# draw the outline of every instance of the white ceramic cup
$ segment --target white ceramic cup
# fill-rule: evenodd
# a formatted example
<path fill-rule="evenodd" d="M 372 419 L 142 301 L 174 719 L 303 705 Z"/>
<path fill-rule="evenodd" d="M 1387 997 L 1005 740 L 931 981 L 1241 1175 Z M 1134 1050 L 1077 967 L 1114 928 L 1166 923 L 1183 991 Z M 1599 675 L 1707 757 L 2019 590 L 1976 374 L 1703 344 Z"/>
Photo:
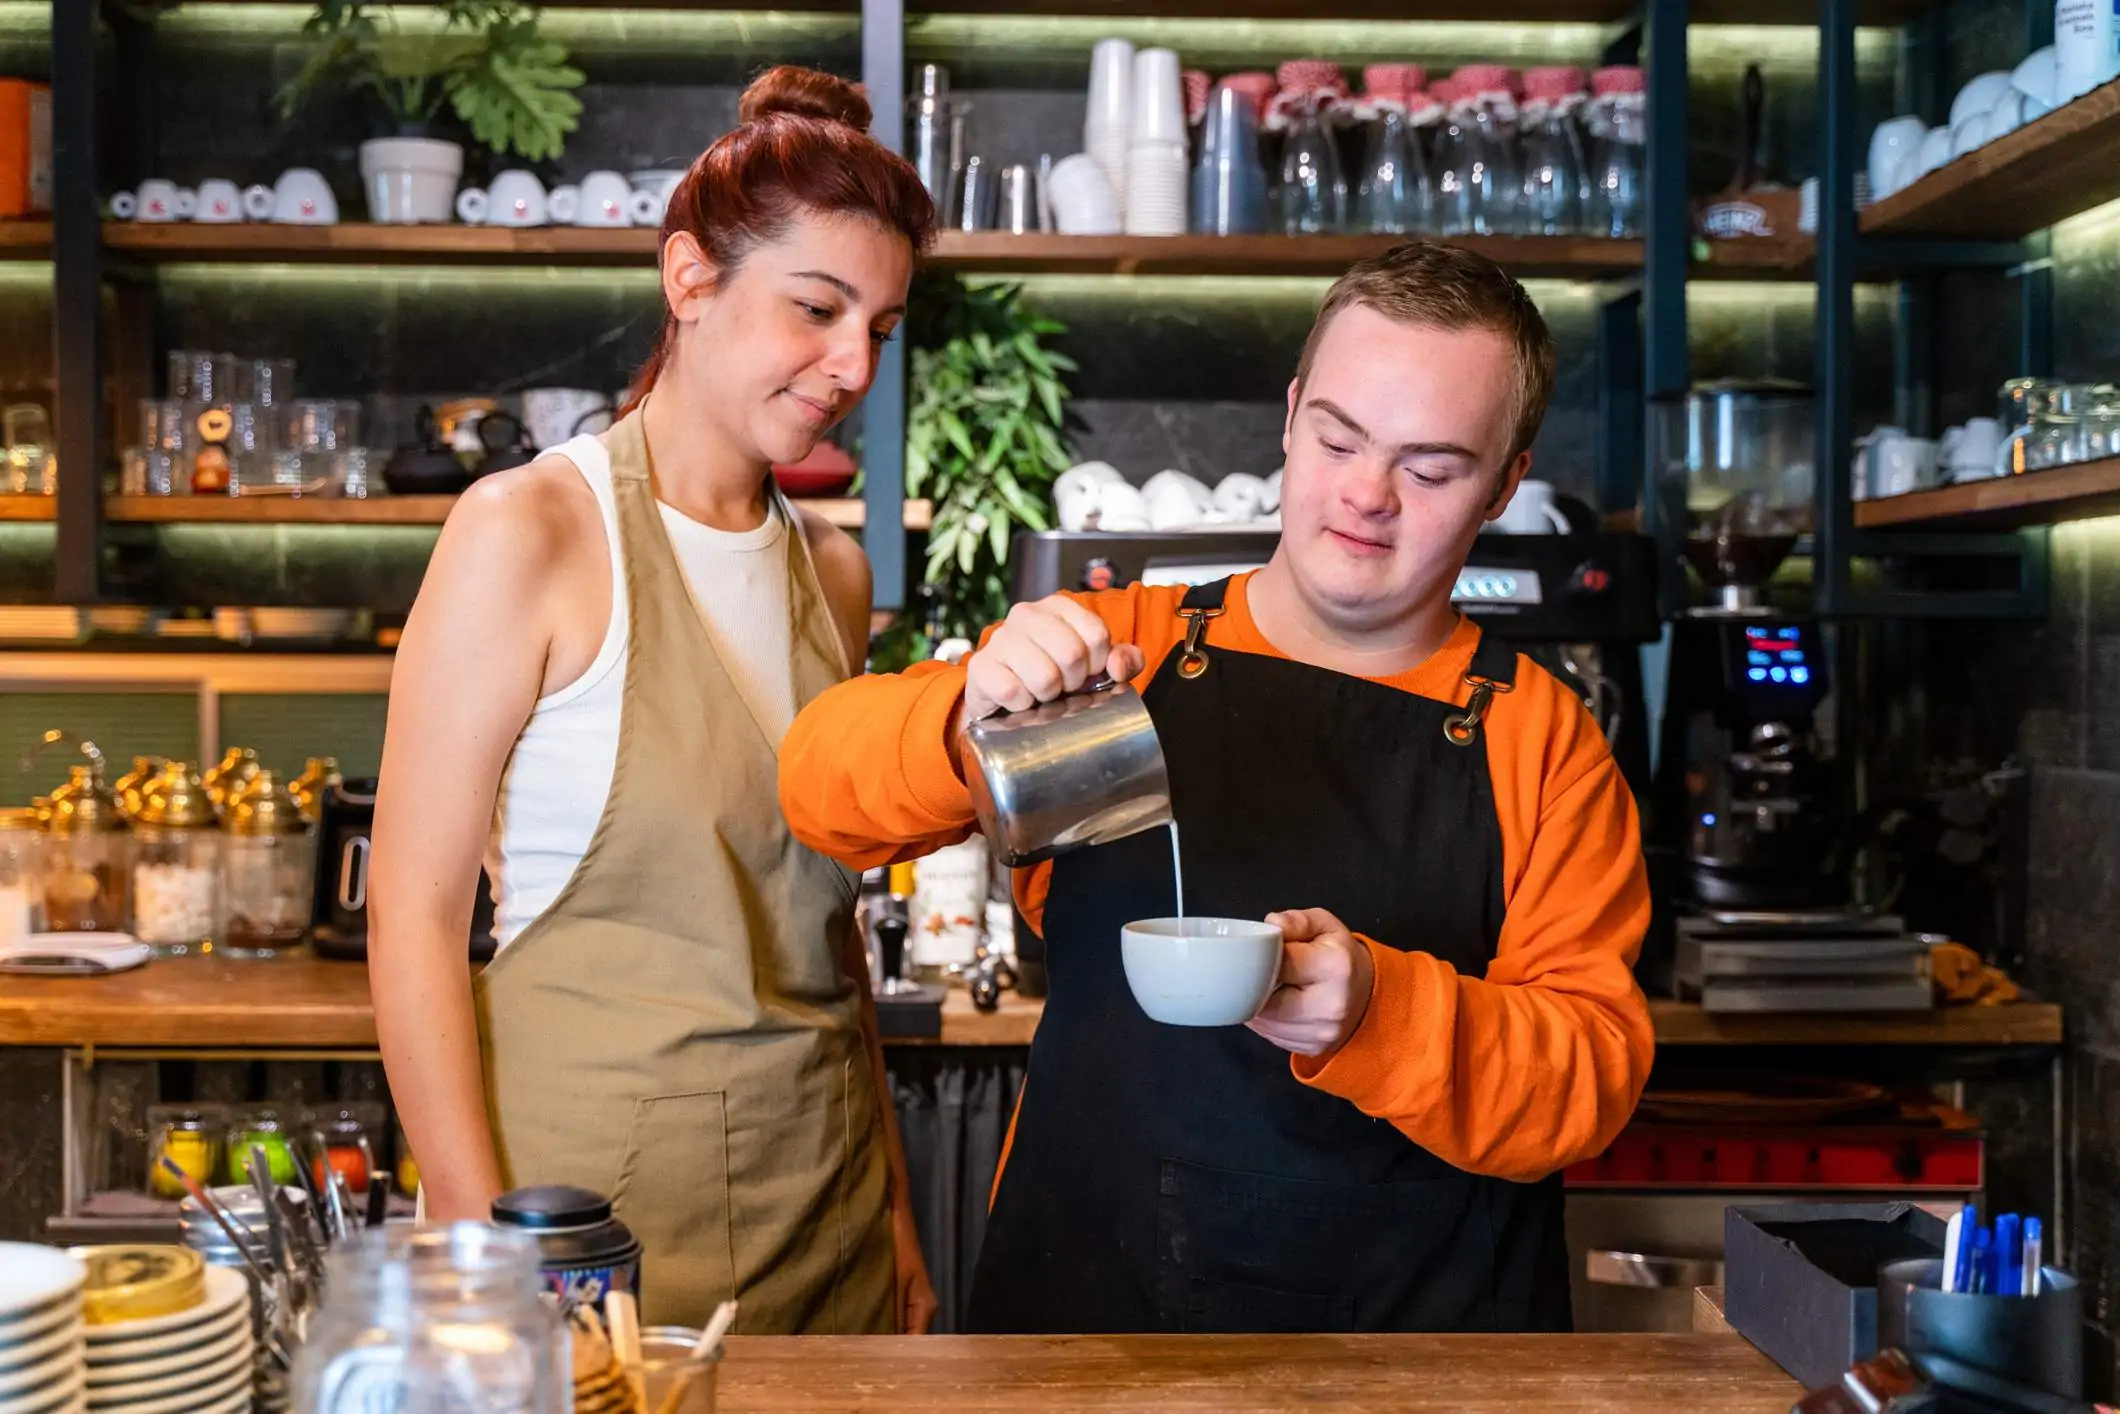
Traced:
<path fill-rule="evenodd" d="M 274 188 L 261 184 L 254 184 L 245 188 L 242 193 L 242 205 L 245 216 L 252 221 L 267 221 L 273 216 L 276 203 Z"/>
<path fill-rule="evenodd" d="M 1284 469 L 1278 469 L 1263 480 L 1261 510 L 1262 514 L 1271 515 L 1277 513 L 1281 508 L 1284 477 Z"/>
<path fill-rule="evenodd" d="M 1918 176 L 1925 176 L 1941 168 L 1952 159 L 1952 135 L 1949 128 L 1940 126 L 1928 131 L 1918 151 Z"/>
<path fill-rule="evenodd" d="M 1147 505 L 1141 491 L 1128 482 L 1107 482 L 1099 488 L 1097 506 L 1098 528 L 1107 531 L 1145 531 L 1151 529 Z"/>
<path fill-rule="evenodd" d="M 1120 233 L 1122 214 L 1117 192 L 1101 166 L 1087 154 L 1075 154 L 1056 164 L 1048 186 L 1057 228 L 1061 233 L 1107 235 Z"/>
<path fill-rule="evenodd" d="M 1870 448 L 1871 488 L 1874 496 L 1885 497 L 1906 494 L 1935 484 L 1938 447 L 1932 440 L 1897 434 L 1875 440 Z"/>
<path fill-rule="evenodd" d="M 136 219 L 142 222 L 169 222 L 188 218 L 195 209 L 195 194 L 167 179 L 158 177 L 144 180 L 136 190 Z"/>
<path fill-rule="evenodd" d="M 1556 504 L 1554 487 L 1549 483 L 1537 480 L 1526 480 L 1520 484 L 1503 513 L 1489 524 L 1491 529 L 1501 533 L 1517 535 L 1567 533 L 1570 527 L 1565 515 Z"/>
<path fill-rule="evenodd" d="M 1253 1018 L 1274 990 L 1280 970 L 1284 940 L 1279 929 L 1269 923 L 1216 918 L 1165 919 L 1139 921 L 1122 927 L 1122 963 L 1130 987 L 1145 1014 L 1164 1024 L 1198 1027 L 1239 1025 Z"/>
<path fill-rule="evenodd" d="M 2011 81 L 2013 87 L 2037 105 L 2039 113 L 2049 110 L 2056 104 L 2058 68 L 2055 45 L 2047 45 L 2030 53 L 2012 72 Z M 2035 115 L 2027 112 L 2026 120 Z"/>
<path fill-rule="evenodd" d="M 1899 189 L 1899 165 L 1904 155 L 1916 151 L 1927 134 L 1927 125 L 1917 116 L 1900 116 L 1881 122 L 1873 132 L 1869 148 L 1867 166 L 1874 199 L 1881 199 Z"/>
<path fill-rule="evenodd" d="M 522 393 L 523 422 L 538 450 L 542 451 L 558 445 L 583 432 L 602 430 L 593 424 L 601 417 L 607 426 L 611 400 L 607 394 L 593 389 L 563 387 L 530 388 Z"/>
<path fill-rule="evenodd" d="M 1248 521 L 1263 513 L 1265 496 L 1265 479 L 1249 473 L 1234 472 L 1226 475 L 1216 485 L 1213 492 L 1213 508 L 1237 521 Z"/>
<path fill-rule="evenodd" d="M 631 224 L 630 203 L 631 192 L 624 178 L 615 171 L 590 172 L 578 185 L 555 188 L 547 205 L 553 221 L 587 227 L 619 227 Z"/>
<path fill-rule="evenodd" d="M 197 189 L 195 219 L 202 223 L 215 224 L 238 223 L 244 221 L 246 215 L 243 194 L 234 182 L 226 179 L 214 178 L 202 182 Z"/>
<path fill-rule="evenodd" d="M 2011 88 L 2012 80 L 2011 72 L 1998 70 L 1980 73 L 1963 85 L 1954 99 L 1949 114 L 1948 126 L 1955 129 L 1967 119 L 1977 113 L 1983 113 L 1992 107 L 1997 97 Z"/>
<path fill-rule="evenodd" d="M 553 218 L 545 189 L 535 175 L 524 169 L 507 169 L 496 175 L 486 189 L 485 213 L 482 219 L 489 224 L 512 227 L 542 226 Z"/>
<path fill-rule="evenodd" d="M 1940 442 L 1940 456 L 1942 467 L 1955 474 L 1976 470 L 1984 475 L 1994 466 L 2003 438 L 2003 428 L 1996 418 L 1976 417 L 1946 432 Z"/>
<path fill-rule="evenodd" d="M 475 187 L 464 187 L 457 194 L 454 205 L 458 219 L 465 224 L 474 225 L 484 224 L 490 212 L 490 199 L 486 189 Z"/>
<path fill-rule="evenodd" d="M 276 223 L 321 225 L 336 224 L 339 218 L 335 197 L 322 174 L 311 168 L 291 168 L 282 173 L 275 186 L 272 218 Z"/>
<path fill-rule="evenodd" d="M 1976 111 L 1952 128 L 1951 155 L 1953 160 L 1966 156 L 1989 141 L 1989 115 L 1984 111 Z"/>
<path fill-rule="evenodd" d="M 117 220 L 134 220 L 137 216 L 139 205 L 137 194 L 129 190 L 122 190 L 112 194 L 108 204 L 111 215 Z"/>
<path fill-rule="evenodd" d="M 1988 138 L 1992 141 L 2014 131 L 2023 124 L 2028 99 L 2013 87 L 1997 98 L 1988 115 Z"/>
<path fill-rule="evenodd" d="M 637 186 L 631 190 L 628 201 L 628 214 L 631 225 L 645 227 L 659 227 L 665 214 L 667 202 L 667 190 Z"/>

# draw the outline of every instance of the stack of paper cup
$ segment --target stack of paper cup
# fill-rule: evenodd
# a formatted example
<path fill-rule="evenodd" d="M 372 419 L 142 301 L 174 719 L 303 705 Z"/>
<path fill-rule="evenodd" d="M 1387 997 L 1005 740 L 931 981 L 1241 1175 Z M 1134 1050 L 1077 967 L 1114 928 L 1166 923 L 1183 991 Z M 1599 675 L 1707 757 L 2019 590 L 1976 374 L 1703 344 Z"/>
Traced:
<path fill-rule="evenodd" d="M 1126 192 L 1126 171 L 1135 107 L 1133 95 L 1135 52 L 1130 40 L 1111 38 L 1099 41 L 1093 49 L 1084 136 L 1084 151 L 1102 168 L 1114 193 Z"/>
<path fill-rule="evenodd" d="M 1046 185 L 1055 228 L 1064 235 L 1115 235 L 1121 232 L 1123 224 L 1118 196 L 1100 164 L 1086 154 L 1073 154 L 1055 165 Z"/>
<path fill-rule="evenodd" d="M 1134 57 L 1133 94 L 1134 115 L 1125 189 L 1125 232 L 1134 235 L 1178 235 L 1186 231 L 1187 133 L 1178 54 L 1167 48 L 1141 49 Z"/>

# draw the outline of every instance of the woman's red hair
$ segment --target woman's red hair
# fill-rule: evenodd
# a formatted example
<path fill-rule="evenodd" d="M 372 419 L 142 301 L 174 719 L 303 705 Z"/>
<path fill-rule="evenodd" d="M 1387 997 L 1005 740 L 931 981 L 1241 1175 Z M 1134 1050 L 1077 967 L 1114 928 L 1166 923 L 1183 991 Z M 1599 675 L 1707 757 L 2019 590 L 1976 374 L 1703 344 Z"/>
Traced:
<path fill-rule="evenodd" d="M 800 214 L 856 215 L 905 237 L 919 258 L 933 243 L 937 215 L 914 167 L 868 134 L 873 110 L 857 85 L 816 70 L 784 65 L 768 70 L 749 85 L 739 101 L 739 126 L 707 147 L 672 190 L 659 234 L 659 250 L 678 232 L 690 233 L 719 272 L 733 273 L 753 249 L 779 238 Z M 636 408 L 656 382 L 674 346 L 678 321 L 667 311 L 654 350 L 634 378 L 624 409 Z"/>

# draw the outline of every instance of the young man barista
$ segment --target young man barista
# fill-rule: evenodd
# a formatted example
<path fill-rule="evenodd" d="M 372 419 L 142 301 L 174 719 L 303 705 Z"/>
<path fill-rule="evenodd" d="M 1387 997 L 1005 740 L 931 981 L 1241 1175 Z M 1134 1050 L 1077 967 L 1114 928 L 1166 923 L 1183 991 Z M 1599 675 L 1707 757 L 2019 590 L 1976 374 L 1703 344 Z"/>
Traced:
<path fill-rule="evenodd" d="M 1556 1330 L 1570 1325 L 1559 1169 L 1604 1148 L 1633 1111 L 1652 1061 L 1653 1028 L 1631 970 L 1650 912 L 1634 803 L 1592 720 L 1566 687 L 1455 612 L 1449 594 L 1482 524 L 1502 511 L 1525 473 L 1554 375 L 1551 336 L 1524 289 L 1486 258 L 1415 241 L 1355 267 L 1328 293 L 1289 391 L 1281 544 L 1266 568 L 1213 586 L 1130 588 L 1017 605 L 963 666 L 932 664 L 834 686 L 799 715 L 781 751 L 781 802 L 799 839 L 858 868 L 915 856 L 968 834 L 974 818 L 955 745 L 962 722 L 1059 698 L 1105 670 L 1142 688 L 1168 760 L 1191 913 L 1275 920 L 1287 937 L 1279 987 L 1247 1029 L 1189 1030 L 1149 1022 L 1132 999 L 1119 961 L 1122 924 L 1173 911 L 1170 847 L 1161 831 L 1077 852 L 1017 876 L 1018 902 L 1046 939 L 1050 987 L 970 1297 L 972 1329 L 994 1332 Z M 1178 672 L 1190 633 L 1204 654 L 1204 672 Z"/>

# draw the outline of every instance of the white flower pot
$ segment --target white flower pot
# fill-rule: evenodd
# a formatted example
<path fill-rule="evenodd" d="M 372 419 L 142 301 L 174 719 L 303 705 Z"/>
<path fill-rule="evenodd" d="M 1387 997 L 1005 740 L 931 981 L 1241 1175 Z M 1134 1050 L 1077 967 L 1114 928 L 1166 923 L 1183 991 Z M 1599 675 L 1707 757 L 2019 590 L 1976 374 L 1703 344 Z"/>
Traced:
<path fill-rule="evenodd" d="M 463 165 L 463 149 L 459 144 L 427 138 L 384 138 L 363 142 L 359 149 L 359 164 L 372 222 L 393 224 L 444 223 L 454 220 L 456 195 Z"/>

